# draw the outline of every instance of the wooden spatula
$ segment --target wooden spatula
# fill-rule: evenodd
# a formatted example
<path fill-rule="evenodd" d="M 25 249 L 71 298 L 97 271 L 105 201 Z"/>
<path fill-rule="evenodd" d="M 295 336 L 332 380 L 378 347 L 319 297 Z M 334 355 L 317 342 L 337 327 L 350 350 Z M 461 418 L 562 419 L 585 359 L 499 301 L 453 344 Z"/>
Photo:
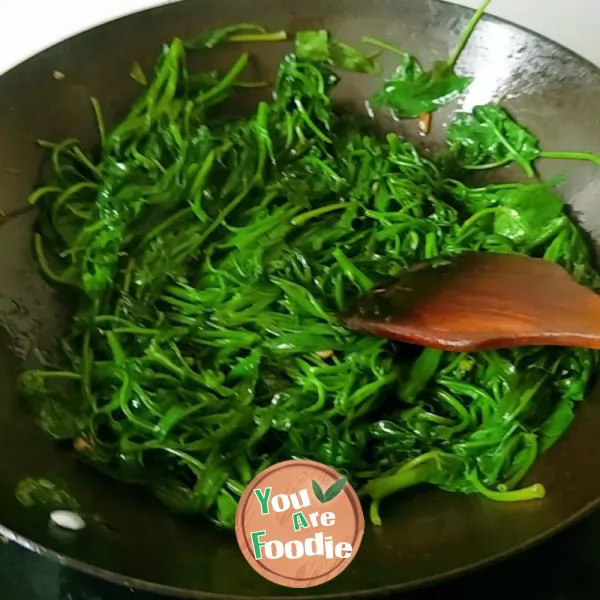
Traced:
<path fill-rule="evenodd" d="M 412 268 L 390 283 L 379 286 L 359 298 L 352 311 L 343 318 L 345 326 L 352 330 L 390 339 L 446 350 L 469 351 L 519 346 L 543 345 L 570 346 L 600 349 L 600 296 L 574 281 L 562 267 L 544 260 L 517 255 L 486 253 L 466 253 L 453 258 L 434 260 Z"/>

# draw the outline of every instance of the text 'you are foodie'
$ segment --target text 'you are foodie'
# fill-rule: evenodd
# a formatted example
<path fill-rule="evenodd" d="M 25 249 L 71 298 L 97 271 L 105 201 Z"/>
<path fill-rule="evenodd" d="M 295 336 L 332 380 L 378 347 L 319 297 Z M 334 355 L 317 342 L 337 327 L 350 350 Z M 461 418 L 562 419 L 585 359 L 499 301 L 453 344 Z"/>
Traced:
<path fill-rule="evenodd" d="M 345 478 L 331 468 L 316 462 L 304 460 L 293 460 L 276 464 L 262 472 L 250 483 L 240 501 L 236 516 L 236 534 L 242 553 L 251 566 L 263 577 L 282 586 L 298 588 L 313 587 L 329 581 L 346 569 L 358 551 L 364 531 L 364 517 L 357 495 Z"/>

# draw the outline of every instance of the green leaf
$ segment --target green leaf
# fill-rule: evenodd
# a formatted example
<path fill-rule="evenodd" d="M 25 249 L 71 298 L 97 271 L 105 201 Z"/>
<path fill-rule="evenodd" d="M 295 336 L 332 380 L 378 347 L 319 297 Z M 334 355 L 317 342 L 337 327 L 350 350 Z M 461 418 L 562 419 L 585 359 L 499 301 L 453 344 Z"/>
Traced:
<path fill-rule="evenodd" d="M 293 282 L 273 277 L 272 281 L 284 291 L 286 298 L 284 302 L 293 308 L 293 312 L 300 311 L 304 312 L 319 319 L 330 322 L 334 319 L 325 311 L 321 305 L 310 292 L 304 287 Z"/>
<path fill-rule="evenodd" d="M 186 49 L 194 50 L 209 49 L 226 42 L 233 41 L 262 42 L 277 41 L 286 39 L 286 32 L 267 32 L 265 28 L 259 25 L 242 23 L 244 24 L 237 24 L 217 29 L 206 34 L 202 34 L 183 43 Z"/>
<path fill-rule="evenodd" d="M 540 154 L 538 139 L 511 117 L 504 108 L 494 104 L 475 107 L 471 113 L 459 113 L 448 129 L 448 145 L 460 164 L 466 169 L 485 169 L 497 167 L 513 162 L 520 164 L 528 176 L 534 176 L 532 163 Z"/>
<path fill-rule="evenodd" d="M 323 496 L 323 502 L 328 502 L 336 498 L 342 491 L 347 481 L 347 477 L 342 477 L 334 482 L 325 492 Z"/>
<path fill-rule="evenodd" d="M 305 354 L 309 352 L 332 351 L 342 351 L 348 349 L 348 341 L 341 338 L 322 336 L 311 334 L 309 330 L 303 333 L 279 335 L 272 340 L 268 339 L 263 342 L 263 348 L 283 353 L 298 353 Z"/>
<path fill-rule="evenodd" d="M 144 86 L 148 85 L 147 79 L 139 63 L 138 62 L 134 62 L 131 68 L 130 73 L 131 78 L 138 83 Z"/>
<path fill-rule="evenodd" d="M 295 51 L 298 58 L 329 64 L 335 68 L 343 69 L 349 71 L 370 74 L 379 74 L 380 66 L 373 56 L 368 55 L 347 44 L 336 40 L 325 30 L 316 30 L 314 31 L 302 31 L 297 33 Z"/>
<path fill-rule="evenodd" d="M 527 229 L 521 219 L 519 213 L 515 210 L 507 208 L 496 212 L 494 220 L 494 232 L 515 241 L 522 241 L 527 235 Z"/>
<path fill-rule="evenodd" d="M 372 43 L 401 55 L 401 63 L 393 76 L 385 81 L 382 90 L 372 97 L 373 106 L 385 106 L 393 110 L 398 118 L 415 118 L 425 113 L 433 112 L 453 99 L 470 85 L 472 78 L 459 75 L 454 71 L 458 60 L 491 0 L 485 0 L 474 13 L 459 39 L 448 60 L 435 62 L 429 71 L 424 72 L 415 57 L 384 42 L 368 38 Z"/>
<path fill-rule="evenodd" d="M 545 184 L 534 184 L 521 186 L 511 191 L 507 192 L 500 202 L 504 209 L 496 212 L 494 223 L 494 231 L 518 243 L 531 242 L 541 237 L 546 229 L 553 226 L 555 220 L 562 216 L 564 209 L 564 205 L 560 198 Z"/>
<path fill-rule="evenodd" d="M 81 404 L 73 393 L 74 389 L 64 388 L 67 383 L 75 381 L 79 382 L 79 376 L 75 373 L 70 372 L 29 370 L 22 374 L 20 380 L 20 390 L 28 400 L 32 408 L 36 411 L 39 423 L 46 433 L 57 440 L 65 440 L 72 439 L 82 431 L 84 420 L 81 415 Z M 49 382 L 55 385 L 49 386 Z"/>
<path fill-rule="evenodd" d="M 443 356 L 443 352 L 439 350 L 431 348 L 426 348 L 421 353 L 412 366 L 406 380 L 401 383 L 399 387 L 399 395 L 402 400 L 410 404 L 414 403 L 419 395 L 425 388 L 438 369 L 441 360 Z"/>
<path fill-rule="evenodd" d="M 445 62 L 436 62 L 430 71 L 424 72 L 416 59 L 408 53 L 404 53 L 400 64 L 393 76 L 384 81 L 383 88 L 372 97 L 373 106 L 385 106 L 391 109 L 400 118 L 415 118 L 424 113 L 431 112 L 446 104 L 468 87 L 473 78 L 457 75 L 451 67 Z"/>
<path fill-rule="evenodd" d="M 60 487 L 55 483 L 49 480 L 41 478 L 25 478 L 18 482 L 15 493 L 18 500 L 24 507 L 45 506 L 53 510 L 57 509 L 78 510 L 80 507 L 79 503 L 65 490 Z"/>
<path fill-rule="evenodd" d="M 567 399 L 562 399 L 548 418 L 542 425 L 539 430 L 540 442 L 541 450 L 544 451 L 551 447 L 557 440 L 561 438 L 568 429 L 574 419 L 574 402 Z"/>
<path fill-rule="evenodd" d="M 314 480 L 312 480 L 312 486 L 313 492 L 318 501 L 322 503 L 326 502 L 324 493 L 318 482 Z"/>
<path fill-rule="evenodd" d="M 317 62 L 324 62 L 330 59 L 329 46 L 329 33 L 325 30 L 320 30 L 312 31 L 309 30 L 305 31 L 301 31 L 296 34 L 295 47 L 296 57 Z"/>
<path fill-rule="evenodd" d="M 217 498 L 217 519 L 219 523 L 226 527 L 231 528 L 235 527 L 235 518 L 237 507 L 237 503 L 231 495 L 228 492 L 222 491 Z"/>
<path fill-rule="evenodd" d="M 527 474 L 533 465 L 538 456 L 538 440 L 535 434 L 527 432 L 520 435 L 519 443 L 520 449 L 511 456 L 511 460 L 509 466 L 502 475 L 503 484 L 508 489 L 514 488 Z"/>
<path fill-rule="evenodd" d="M 347 44 L 335 40 L 331 40 L 329 49 L 330 53 L 330 59 L 335 67 L 349 71 L 375 75 L 380 73 L 381 69 L 380 65 L 374 57 L 366 54 Z"/>
<path fill-rule="evenodd" d="M 39 423 L 43 430 L 49 435 L 55 439 L 60 440 L 70 440 L 77 436 L 83 429 L 83 425 L 82 420 L 73 409 L 70 402 L 60 399 L 56 399 L 53 401 L 47 401 L 41 406 L 39 416 Z"/>

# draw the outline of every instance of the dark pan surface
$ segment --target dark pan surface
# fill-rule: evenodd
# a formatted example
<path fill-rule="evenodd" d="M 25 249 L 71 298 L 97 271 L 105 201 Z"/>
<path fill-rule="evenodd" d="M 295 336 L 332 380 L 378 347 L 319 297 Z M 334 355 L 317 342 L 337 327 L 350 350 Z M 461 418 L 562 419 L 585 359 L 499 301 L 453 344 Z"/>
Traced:
<path fill-rule="evenodd" d="M 8 333 L 0 338 L 0 523 L 0 533 L 28 547 L 96 575 L 131 585 L 190 597 L 297 596 L 303 593 L 276 587 L 261 579 L 245 562 L 232 537 L 200 523 L 175 519 L 139 490 L 120 485 L 84 467 L 45 438 L 16 399 L 16 374 L 20 361 L 38 344 L 45 345 L 55 332 L 61 313 L 55 294 L 38 278 L 30 257 L 30 213 L 5 222 L 0 231 L 0 321 Z M 0 208 L 6 212 L 21 208 L 37 177 L 43 156 L 34 140 L 78 136 L 85 144 L 93 144 L 95 133 L 89 96 L 99 97 L 109 123 L 121 115 L 138 90 L 127 74 L 134 59 L 149 67 L 162 42 L 235 22 L 258 22 L 275 30 L 323 26 L 347 41 L 369 34 L 395 40 L 425 62 L 446 56 L 470 15 L 469 10 L 432 0 L 263 0 L 190 0 L 131 16 L 73 38 L 24 63 L 0 79 Z M 549 495 L 542 501 L 520 504 L 502 504 L 429 490 L 411 491 L 384 504 L 382 529 L 368 527 L 359 555 L 339 578 L 311 592 L 311 597 L 359 597 L 404 589 L 453 575 L 497 559 L 525 547 L 559 529 L 597 505 L 600 496 L 600 394 L 598 389 L 580 409 L 569 435 L 539 462 L 531 479 L 544 482 Z M 487 17 L 479 27 L 458 67 L 476 76 L 466 101 L 467 106 L 503 98 L 516 117 L 538 134 L 547 149 L 600 151 L 600 71 L 556 44 L 501 21 Z M 47 513 L 21 507 L 13 496 L 16 482 L 27 476 L 61 479 L 87 512 L 100 516 L 104 524 L 92 523 L 74 539 L 56 537 L 48 528 Z M 595 237 L 600 238 L 600 168 L 588 164 L 554 163 L 543 175 L 568 174 L 563 194 Z M 339 99 L 360 111 L 370 90 L 358 77 L 346 77 L 338 93 Z M 252 47 L 260 70 L 270 74 L 287 46 Z M 240 51 L 239 47 L 217 49 L 208 63 L 230 62 Z M 441 138 L 449 111 L 436 117 L 430 143 Z M 59 82 L 51 77 L 55 69 L 67 75 Z M 383 120 L 382 127 L 399 129 L 397 123 Z"/>

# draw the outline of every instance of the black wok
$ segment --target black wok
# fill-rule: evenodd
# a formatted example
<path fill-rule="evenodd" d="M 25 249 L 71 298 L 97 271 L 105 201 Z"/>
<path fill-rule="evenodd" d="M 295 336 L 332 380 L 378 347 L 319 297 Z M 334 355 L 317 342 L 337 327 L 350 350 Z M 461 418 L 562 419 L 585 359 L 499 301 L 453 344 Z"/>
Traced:
<path fill-rule="evenodd" d="M 19 366 L 35 346 L 45 346 L 57 332 L 64 311 L 54 293 L 38 276 L 30 254 L 30 230 L 35 215 L 27 212 L 4 222 L 0 230 L 0 316 L 3 332 L 0 343 L 0 535 L 91 574 L 133 586 L 189 597 L 279 597 L 305 594 L 270 585 L 247 566 L 232 536 L 200 523 L 174 518 L 142 491 L 116 483 L 86 467 L 45 438 L 16 395 Z M 446 56 L 471 14 L 468 10 L 433 0 L 259 0 L 189 0 L 121 19 L 57 45 L 0 78 L 0 207 L 6 214 L 23 207 L 39 173 L 43 155 L 34 142 L 39 138 L 56 140 L 76 136 L 90 146 L 96 136 L 89 96 L 99 97 L 109 123 L 121 116 L 138 91 L 128 72 L 133 60 L 149 66 L 163 42 L 235 22 L 258 22 L 272 29 L 327 28 L 343 39 L 354 40 L 365 34 L 393 39 L 427 63 Z M 368 527 L 359 555 L 339 578 L 310 592 L 311 597 L 359 597 L 402 590 L 448 577 L 502 558 L 551 534 L 590 511 L 600 500 L 600 389 L 580 408 L 570 433 L 536 465 L 532 478 L 543 482 L 549 492 L 543 501 L 508 505 L 426 489 L 407 492 L 388 504 L 382 529 Z M 476 76 L 465 101 L 468 106 L 502 98 L 515 116 L 540 137 L 545 147 L 600 152 L 600 72 L 582 59 L 551 42 L 497 19 L 487 17 L 479 26 L 459 64 L 459 70 Z M 72 538 L 56 537 L 49 528 L 47 510 L 21 507 L 14 495 L 15 485 L 24 477 L 49 477 L 63 482 L 86 510 L 102 518 Z M 572 162 L 551 164 L 542 174 L 567 173 L 565 196 L 591 234 L 600 239 L 600 207 L 595 196 L 600 187 L 600 167 Z M 359 78 L 346 77 L 337 93 L 339 100 L 355 110 L 364 110 L 364 100 L 371 91 Z M 270 73 L 286 49 L 285 45 L 252 46 L 260 72 Z M 437 115 L 427 145 L 440 141 L 452 107 Z M 221 48 L 210 55 L 215 67 L 239 54 L 239 48 Z M 380 127 L 416 133 L 414 126 L 382 120 Z M 65 74 L 64 80 L 53 79 L 55 69 Z"/>

